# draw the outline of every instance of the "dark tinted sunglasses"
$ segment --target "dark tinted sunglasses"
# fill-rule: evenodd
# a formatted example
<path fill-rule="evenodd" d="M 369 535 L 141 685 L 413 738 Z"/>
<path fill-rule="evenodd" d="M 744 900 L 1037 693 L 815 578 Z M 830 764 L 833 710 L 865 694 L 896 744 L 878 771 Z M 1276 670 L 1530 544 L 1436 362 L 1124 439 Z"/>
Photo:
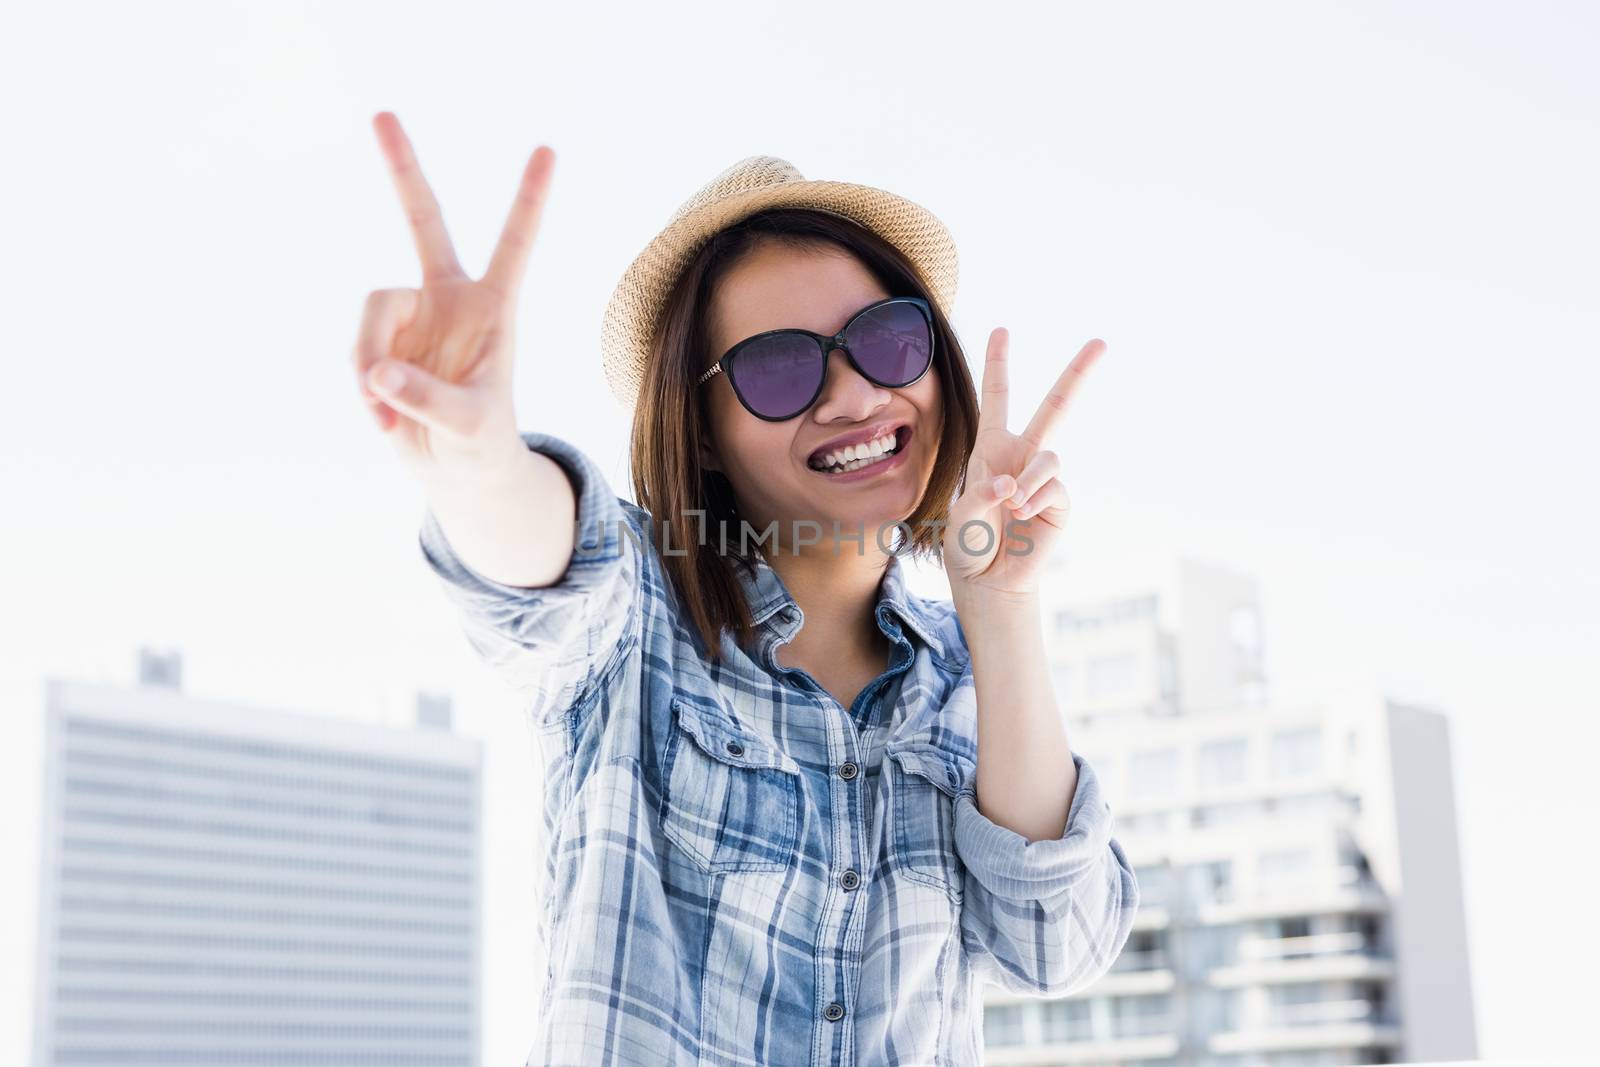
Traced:
<path fill-rule="evenodd" d="M 933 321 L 929 302 L 919 297 L 896 297 L 876 302 L 859 311 L 839 333 L 832 337 L 797 328 L 780 329 L 757 334 L 734 345 L 695 382 L 698 387 L 719 372 L 725 372 L 738 399 L 753 415 L 768 421 L 786 421 L 804 412 L 813 404 L 823 390 L 829 353 L 841 348 L 857 371 L 880 387 L 901 388 L 916 383 L 930 368 L 934 349 Z"/>

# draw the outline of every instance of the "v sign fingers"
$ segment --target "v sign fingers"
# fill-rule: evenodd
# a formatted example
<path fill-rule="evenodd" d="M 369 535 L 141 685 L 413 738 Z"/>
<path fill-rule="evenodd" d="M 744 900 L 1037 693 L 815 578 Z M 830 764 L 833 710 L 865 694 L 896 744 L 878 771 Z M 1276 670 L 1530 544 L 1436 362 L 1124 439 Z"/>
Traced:
<path fill-rule="evenodd" d="M 394 113 L 384 111 L 374 117 L 373 124 L 413 234 L 423 270 L 424 283 L 462 276 L 463 272 L 444 224 L 440 207 L 421 170 L 410 142 Z"/>
<path fill-rule="evenodd" d="M 410 226 L 423 267 L 423 283 L 419 289 L 381 290 L 369 297 L 356 354 L 363 396 L 379 426 L 405 462 L 425 483 L 445 483 L 477 476 L 473 473 L 527 451 L 517 427 L 512 394 L 516 307 L 515 292 L 524 273 L 550 184 L 556 154 L 547 146 L 538 146 L 524 169 L 519 188 L 487 275 L 477 281 L 464 274 L 445 228 L 439 205 L 422 174 L 411 144 L 393 112 L 375 114 L 372 125 Z"/>

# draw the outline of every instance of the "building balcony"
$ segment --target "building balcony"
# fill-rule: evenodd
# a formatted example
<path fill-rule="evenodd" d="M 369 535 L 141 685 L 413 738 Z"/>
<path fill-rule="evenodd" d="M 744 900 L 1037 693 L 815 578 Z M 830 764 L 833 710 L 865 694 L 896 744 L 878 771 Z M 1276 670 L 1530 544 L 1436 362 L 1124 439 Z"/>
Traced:
<path fill-rule="evenodd" d="M 1209 1038 L 1208 1047 L 1213 1054 L 1226 1054 L 1352 1048 L 1356 1049 L 1380 1047 L 1393 1048 L 1400 1043 L 1400 1028 L 1392 1023 L 1373 1021 L 1331 1022 L 1320 1025 L 1266 1027 L 1218 1033 Z"/>
<path fill-rule="evenodd" d="M 1128 1060 L 1162 1059 L 1176 1056 L 1180 1046 L 1176 1035 L 1164 1035 L 1032 1044 L 1024 1046 L 985 1046 L 983 1057 L 984 1067 L 1053 1067 L 1060 1064 Z"/>
<path fill-rule="evenodd" d="M 1351 868 L 1340 868 L 1333 877 L 1324 882 L 1310 879 L 1258 889 L 1248 896 L 1223 889 L 1212 891 L 1207 899 L 1196 902 L 1194 913 L 1199 922 L 1207 924 L 1226 924 L 1311 914 L 1385 914 L 1389 908 L 1388 899 L 1376 882 Z"/>
<path fill-rule="evenodd" d="M 1265 1020 L 1265 1028 L 1277 1030 L 1286 1028 L 1373 1021 L 1376 1013 L 1372 1003 L 1363 999 L 1346 999 L 1294 1004 L 1277 1004 L 1270 1007 Z"/>
<path fill-rule="evenodd" d="M 1371 955 L 1365 937 L 1357 930 L 1308 935 L 1272 938 L 1255 937 L 1242 939 L 1238 945 L 1240 960 L 1244 962 L 1322 958 L 1330 956 Z"/>
<path fill-rule="evenodd" d="M 1389 981 L 1395 976 L 1394 960 L 1365 952 L 1357 952 L 1255 959 L 1213 969 L 1208 976 L 1209 984 L 1220 989 L 1254 985 L 1319 981 L 1360 980 Z"/>
<path fill-rule="evenodd" d="M 1168 993 L 1176 988 L 1175 974 L 1169 969 L 1142 971 L 1111 971 L 1084 989 L 1076 991 L 1065 999 L 1073 1000 L 1100 997 Z M 1035 1002 L 1037 998 L 1027 994 L 1011 994 L 995 985 L 987 985 L 982 996 L 985 1005 L 1024 1004 Z"/>

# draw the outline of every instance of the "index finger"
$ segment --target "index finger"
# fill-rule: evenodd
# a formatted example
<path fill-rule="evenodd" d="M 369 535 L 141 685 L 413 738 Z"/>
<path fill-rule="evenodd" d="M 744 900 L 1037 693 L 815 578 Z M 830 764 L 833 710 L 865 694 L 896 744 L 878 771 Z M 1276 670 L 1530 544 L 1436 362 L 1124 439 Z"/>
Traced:
<path fill-rule="evenodd" d="M 537 234 L 550 183 L 555 154 L 548 146 L 539 146 L 527 164 L 514 202 L 484 279 L 486 283 L 505 293 L 511 293 L 521 280 L 533 242 Z"/>
<path fill-rule="evenodd" d="M 393 112 L 380 112 L 373 118 L 373 125 L 388 164 L 413 234 L 423 269 L 424 282 L 462 275 L 462 271 L 444 224 L 438 202 L 423 176 L 410 142 Z"/>
<path fill-rule="evenodd" d="M 1106 349 L 1106 343 L 1096 337 L 1087 343 L 1058 378 L 1023 432 L 1022 437 L 1036 448 L 1042 448 L 1044 442 L 1066 410 L 1070 399 L 1083 375 L 1094 362 Z"/>

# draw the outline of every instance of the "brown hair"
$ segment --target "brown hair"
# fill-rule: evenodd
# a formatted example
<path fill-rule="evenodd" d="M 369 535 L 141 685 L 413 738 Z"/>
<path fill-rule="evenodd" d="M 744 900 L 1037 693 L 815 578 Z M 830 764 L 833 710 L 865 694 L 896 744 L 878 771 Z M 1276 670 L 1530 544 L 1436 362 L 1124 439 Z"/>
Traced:
<path fill-rule="evenodd" d="M 778 207 L 755 214 L 712 235 L 674 281 L 656 326 L 633 415 L 630 468 L 637 502 L 653 519 L 652 543 L 676 546 L 660 559 L 712 660 L 719 658 L 721 633 L 731 629 L 739 646 L 747 646 L 753 634 L 751 613 L 734 567 L 754 568 L 754 560 L 718 549 L 718 523 L 731 523 L 730 546 L 739 538 L 732 487 L 723 473 L 702 468 L 700 445 L 709 425 L 704 392 L 694 385 L 710 358 L 709 305 L 718 280 L 766 238 L 800 248 L 835 246 L 854 256 L 892 296 L 923 296 L 933 310 L 935 366 L 942 392 L 943 426 L 929 483 L 914 513 L 905 519 L 912 533 L 899 550 L 913 557 L 942 561 L 941 531 L 951 503 L 963 483 L 977 428 L 977 395 L 957 336 L 909 260 L 887 241 L 846 217 L 815 209 Z M 704 527 L 694 513 L 704 511 Z"/>

